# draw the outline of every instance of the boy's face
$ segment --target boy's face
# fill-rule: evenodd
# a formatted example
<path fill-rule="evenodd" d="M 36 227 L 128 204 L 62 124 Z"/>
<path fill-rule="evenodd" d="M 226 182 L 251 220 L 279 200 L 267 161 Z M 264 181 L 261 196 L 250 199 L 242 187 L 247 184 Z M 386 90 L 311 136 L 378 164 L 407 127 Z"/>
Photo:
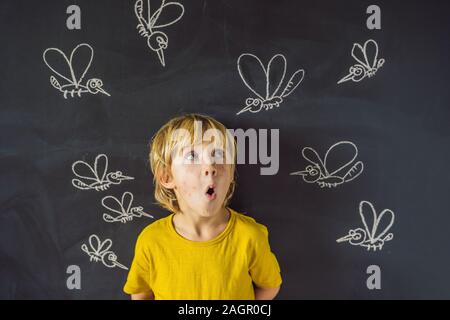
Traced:
<path fill-rule="evenodd" d="M 212 143 L 208 144 L 204 143 L 191 146 L 186 146 L 182 148 L 173 156 L 171 168 L 171 176 L 165 185 L 168 188 L 173 189 L 176 195 L 181 211 L 186 212 L 195 213 L 201 216 L 208 217 L 212 216 L 220 212 L 223 207 L 224 201 L 232 180 L 232 168 L 231 164 L 226 164 L 226 154 L 224 149 L 219 145 Z"/>

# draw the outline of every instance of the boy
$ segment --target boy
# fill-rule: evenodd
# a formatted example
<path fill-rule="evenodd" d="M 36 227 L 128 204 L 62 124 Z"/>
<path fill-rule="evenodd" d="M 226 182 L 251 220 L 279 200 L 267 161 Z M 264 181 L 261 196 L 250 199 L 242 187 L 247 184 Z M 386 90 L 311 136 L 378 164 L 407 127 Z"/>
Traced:
<path fill-rule="evenodd" d="M 270 248 L 267 228 L 249 217 L 235 211 L 228 207 L 235 185 L 236 144 L 234 139 L 223 124 L 208 116 L 197 114 L 188 114 L 170 120 L 153 136 L 149 158 L 155 186 L 155 198 L 161 206 L 171 211 L 170 215 L 154 222 L 145 228 L 139 236 L 136 245 L 134 258 L 124 289 L 134 299 L 169 299 L 174 300 L 189 299 L 272 299 L 277 295 L 282 281 L 278 263 Z"/>

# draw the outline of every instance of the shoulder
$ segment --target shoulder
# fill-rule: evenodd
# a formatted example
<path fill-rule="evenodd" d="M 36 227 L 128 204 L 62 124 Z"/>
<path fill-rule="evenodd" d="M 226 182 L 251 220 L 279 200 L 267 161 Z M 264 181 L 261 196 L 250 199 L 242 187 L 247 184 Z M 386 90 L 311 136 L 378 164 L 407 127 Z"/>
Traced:
<path fill-rule="evenodd" d="M 268 237 L 268 230 L 266 226 L 258 222 L 253 218 L 243 213 L 238 212 L 230 208 L 234 213 L 236 218 L 235 227 L 236 232 L 241 235 L 245 235 L 252 239 L 261 240 Z"/>
<path fill-rule="evenodd" d="M 148 244 L 155 243 L 160 240 L 166 237 L 168 233 L 168 225 L 171 219 L 171 214 L 167 216 L 159 219 L 150 224 L 143 229 L 140 233 L 137 240 L 137 244 Z"/>

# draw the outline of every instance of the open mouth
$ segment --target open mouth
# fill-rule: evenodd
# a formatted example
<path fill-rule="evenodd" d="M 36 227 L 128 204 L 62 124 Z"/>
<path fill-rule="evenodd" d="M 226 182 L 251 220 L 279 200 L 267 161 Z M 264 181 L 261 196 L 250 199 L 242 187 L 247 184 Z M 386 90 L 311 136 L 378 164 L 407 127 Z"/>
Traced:
<path fill-rule="evenodd" d="M 217 188 L 213 185 L 209 185 L 211 186 L 208 186 L 206 191 L 205 194 L 209 200 L 214 200 L 216 197 L 216 193 L 215 188 Z"/>

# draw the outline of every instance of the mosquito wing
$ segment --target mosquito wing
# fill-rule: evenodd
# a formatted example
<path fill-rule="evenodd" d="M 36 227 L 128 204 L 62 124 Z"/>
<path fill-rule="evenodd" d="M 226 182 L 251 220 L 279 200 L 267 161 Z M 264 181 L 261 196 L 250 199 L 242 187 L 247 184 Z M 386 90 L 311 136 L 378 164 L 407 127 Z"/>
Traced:
<path fill-rule="evenodd" d="M 126 213 L 130 213 L 130 211 L 133 201 L 134 197 L 132 193 L 127 191 L 122 196 L 122 200 L 121 198 L 122 204 L 122 209 L 123 207 Z"/>
<path fill-rule="evenodd" d="M 368 71 L 371 67 L 368 60 L 366 52 L 366 45 L 365 43 L 364 47 L 357 43 L 354 43 L 353 46 L 351 53 L 352 57 L 362 66 Z"/>
<path fill-rule="evenodd" d="M 118 199 L 113 196 L 107 196 L 103 198 L 101 202 L 103 207 L 111 211 L 119 214 L 120 215 L 121 215 L 126 212 L 125 211 L 122 204 Z"/>
<path fill-rule="evenodd" d="M 366 201 L 361 201 L 359 207 L 359 213 L 365 230 L 370 241 L 374 240 L 373 236 L 374 226 L 376 231 L 376 220 L 377 218 L 375 210 L 373 206 L 370 202 Z"/>
<path fill-rule="evenodd" d="M 299 69 L 292 75 L 283 91 L 281 95 L 282 97 L 286 97 L 292 93 L 298 86 L 302 81 L 305 73 L 303 69 Z"/>
<path fill-rule="evenodd" d="M 163 1 L 159 9 L 154 12 L 149 21 L 149 25 L 150 29 L 154 29 L 166 27 L 171 25 L 175 23 L 181 19 L 184 14 L 184 7 L 182 4 L 175 2 L 170 2 L 166 3 Z"/>
<path fill-rule="evenodd" d="M 92 183 L 93 182 L 98 182 L 98 178 L 96 173 L 94 169 L 88 164 L 84 161 L 78 160 L 72 164 L 72 171 L 75 175 L 83 180 L 88 184 Z"/>
<path fill-rule="evenodd" d="M 394 222 L 394 214 L 391 210 L 387 209 L 383 210 L 378 217 L 375 209 L 371 203 L 367 201 L 361 201 L 359 208 L 361 218 L 368 235 L 372 243 L 380 239 L 384 240 L 385 234 L 389 231 L 392 226 Z M 393 235 L 389 234 L 386 239 L 392 239 Z"/>
<path fill-rule="evenodd" d="M 69 59 L 71 68 L 72 77 L 77 80 L 75 82 L 77 85 L 81 83 L 89 69 L 93 60 L 94 53 L 93 49 L 89 44 L 85 43 L 81 43 L 75 47 L 72 51 Z"/>
<path fill-rule="evenodd" d="M 44 62 L 51 71 L 69 83 L 76 83 L 76 80 L 71 70 L 71 64 L 64 52 L 57 48 L 47 48 L 43 53 L 43 58 Z M 58 72 L 62 71 L 63 73 Z"/>
<path fill-rule="evenodd" d="M 260 94 L 265 91 L 263 88 L 267 88 L 267 81 L 266 70 L 260 59 L 256 56 L 252 54 L 248 53 L 244 53 L 239 56 L 237 63 L 237 68 L 240 76 L 242 80 L 248 89 L 256 96 L 263 101 L 267 98 L 262 96 L 265 94 Z"/>
<path fill-rule="evenodd" d="M 354 143 L 347 141 L 341 141 L 331 146 L 326 153 L 324 159 L 324 164 L 327 169 L 330 173 L 330 175 L 339 175 L 344 170 L 351 164 L 352 164 L 358 155 L 358 151 L 356 146 Z"/>
<path fill-rule="evenodd" d="M 385 238 L 386 233 L 389 231 L 393 224 L 395 219 L 393 211 L 389 210 L 390 209 L 385 209 L 378 215 L 377 220 L 377 225 L 375 229 L 374 228 L 373 238 L 376 239 L 389 240 L 393 238 L 393 234 L 392 233 L 388 234 Z"/>
<path fill-rule="evenodd" d="M 303 157 L 311 163 L 318 166 L 319 167 L 321 171 L 321 175 L 329 176 L 328 172 L 322 160 L 318 154 L 315 150 L 309 147 L 305 147 L 304 149 L 303 147 L 302 153 Z"/>
<path fill-rule="evenodd" d="M 347 171 L 343 178 L 345 182 L 347 182 L 351 181 L 357 177 L 361 174 L 364 168 L 364 166 L 362 162 L 360 161 L 358 161 Z"/>
<path fill-rule="evenodd" d="M 98 180 L 101 182 L 102 182 L 106 181 L 104 180 L 107 172 L 108 166 L 108 159 L 106 155 L 105 154 L 101 154 L 96 157 L 94 166 L 96 175 Z"/>
<path fill-rule="evenodd" d="M 379 52 L 377 43 L 372 39 L 370 39 L 365 42 L 364 46 L 364 50 L 366 55 L 368 65 L 372 68 L 378 68 L 378 54 Z M 384 60 L 383 61 L 380 66 L 383 64 Z M 381 58 L 380 61 L 382 60 Z"/>
<path fill-rule="evenodd" d="M 285 77 L 287 64 L 286 59 L 282 54 L 277 54 L 272 57 L 268 64 L 266 72 L 266 98 L 271 99 L 276 96 L 283 82 Z"/>
<path fill-rule="evenodd" d="M 109 247 L 110 249 L 112 245 L 112 241 L 111 239 L 107 239 L 104 241 L 102 243 L 97 235 L 91 235 L 89 239 L 89 243 L 91 247 L 96 253 L 101 254 L 109 250 Z"/>

